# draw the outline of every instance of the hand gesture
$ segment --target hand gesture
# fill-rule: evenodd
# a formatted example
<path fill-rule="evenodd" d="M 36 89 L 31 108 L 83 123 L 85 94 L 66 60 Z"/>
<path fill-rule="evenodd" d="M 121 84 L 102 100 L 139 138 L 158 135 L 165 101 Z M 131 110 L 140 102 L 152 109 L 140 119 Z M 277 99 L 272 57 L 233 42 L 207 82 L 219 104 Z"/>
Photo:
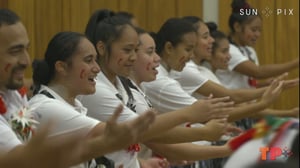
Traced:
<path fill-rule="evenodd" d="M 261 101 L 267 104 L 268 105 L 269 105 L 275 101 L 279 96 L 282 91 L 283 86 L 283 82 L 282 81 L 274 80 L 271 84 L 266 90 L 263 95 Z"/>
<path fill-rule="evenodd" d="M 234 104 L 235 103 L 231 101 L 229 102 L 227 101 L 231 98 L 227 97 L 217 98 L 212 98 L 212 96 L 205 100 L 199 100 L 191 105 L 192 110 L 191 108 L 189 115 L 189 120 L 191 123 L 202 122 L 202 123 L 212 119 L 219 118 L 226 118 L 228 117 L 228 113 L 232 108 L 232 107 Z"/>
<path fill-rule="evenodd" d="M 122 111 L 123 110 L 123 106 L 121 105 L 119 106 L 118 106 L 112 117 L 106 122 L 106 126 L 103 137 L 107 140 L 107 145 L 109 145 L 115 148 L 116 150 L 127 147 L 131 144 L 136 143 L 138 139 L 138 137 L 142 136 L 143 132 L 145 132 L 155 120 L 155 114 L 154 110 L 149 110 L 136 118 L 132 120 L 120 123 L 117 123 L 117 119 Z"/>

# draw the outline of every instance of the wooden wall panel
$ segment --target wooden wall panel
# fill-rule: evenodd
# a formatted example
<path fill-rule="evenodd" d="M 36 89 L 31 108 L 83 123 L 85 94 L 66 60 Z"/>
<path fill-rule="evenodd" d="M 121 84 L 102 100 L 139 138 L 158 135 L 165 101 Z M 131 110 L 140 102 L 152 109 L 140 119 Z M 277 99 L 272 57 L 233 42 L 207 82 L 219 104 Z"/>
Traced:
<path fill-rule="evenodd" d="M 149 11 L 146 4 L 147 4 L 147 2 L 146 0 L 140 1 L 142 0 L 121 0 L 120 3 L 119 10 L 117 11 L 127 11 L 133 14 L 137 20 L 139 24 L 140 27 L 145 28 L 147 23 L 147 21 L 146 19 Z"/>
<path fill-rule="evenodd" d="M 146 27 L 147 30 L 157 32 L 161 26 L 165 21 L 171 17 L 176 17 L 177 15 L 176 8 L 177 6 L 176 1 L 172 0 L 148 0 L 146 5 L 147 5 L 148 10 L 148 14 L 146 20 L 148 21 Z"/>
<path fill-rule="evenodd" d="M 276 9 L 293 9 L 293 15 L 288 15 L 288 10 L 286 15 L 281 14 L 276 16 L 276 21 L 274 26 L 276 29 L 274 37 L 275 37 L 275 60 L 277 63 L 289 61 L 298 57 L 299 59 L 299 0 L 288 0 L 290 1 L 282 0 L 276 0 Z M 278 108 L 299 106 L 299 86 L 284 92 L 281 96 L 279 102 L 274 106 Z M 290 77 L 299 77 L 299 69 L 290 72 Z"/>
<path fill-rule="evenodd" d="M 0 0 L 0 8 L 7 8 L 8 6 L 8 0 Z"/>
<path fill-rule="evenodd" d="M 177 15 L 178 17 L 189 16 L 197 16 L 201 18 L 202 18 L 203 14 L 203 0 L 188 0 L 190 1 L 182 0 L 177 0 L 177 8 L 176 6 L 177 11 Z"/>
<path fill-rule="evenodd" d="M 45 1 L 35 0 L 35 34 L 36 32 L 35 40 L 38 45 L 36 48 L 35 58 L 43 58 L 44 56 L 45 51 L 47 47 L 48 43 L 54 35 L 58 32 L 62 31 L 62 25 L 63 21 L 62 16 L 62 6 L 63 4 L 61 0 L 53 0 Z"/>
<path fill-rule="evenodd" d="M 92 13 L 97 10 L 99 9 L 103 9 L 105 8 L 110 9 L 114 11 L 118 11 L 119 10 L 119 6 L 120 0 L 89 0 L 90 2 L 90 9 L 91 13 Z"/>
<path fill-rule="evenodd" d="M 65 8 L 69 9 L 69 13 L 68 15 L 69 17 L 70 27 L 63 27 L 63 30 L 68 30 L 84 33 L 85 28 L 89 18 L 91 14 L 90 9 L 90 2 L 85 0 L 68 0 L 66 1 L 70 4 L 64 4 L 62 10 L 64 14 L 65 12 Z M 64 23 L 67 20 L 63 20 Z"/>

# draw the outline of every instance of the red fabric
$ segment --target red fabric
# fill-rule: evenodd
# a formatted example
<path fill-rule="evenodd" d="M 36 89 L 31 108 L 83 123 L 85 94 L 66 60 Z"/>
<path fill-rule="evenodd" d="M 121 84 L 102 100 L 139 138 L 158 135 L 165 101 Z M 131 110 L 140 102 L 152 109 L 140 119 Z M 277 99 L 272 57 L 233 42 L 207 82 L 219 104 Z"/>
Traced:
<path fill-rule="evenodd" d="M 23 87 L 18 90 L 18 91 L 22 98 L 23 97 L 24 97 L 27 91 L 26 87 L 23 86 Z"/>
<path fill-rule="evenodd" d="M 253 138 L 256 131 L 257 130 L 253 128 L 251 129 L 250 129 L 241 135 L 238 136 L 232 139 L 229 143 L 230 148 L 234 151 L 235 150 L 237 149 L 242 145 Z"/>
<path fill-rule="evenodd" d="M 0 99 L 0 114 L 5 114 L 7 110 L 6 107 L 6 106 L 3 99 L 2 98 L 1 96 Z"/>

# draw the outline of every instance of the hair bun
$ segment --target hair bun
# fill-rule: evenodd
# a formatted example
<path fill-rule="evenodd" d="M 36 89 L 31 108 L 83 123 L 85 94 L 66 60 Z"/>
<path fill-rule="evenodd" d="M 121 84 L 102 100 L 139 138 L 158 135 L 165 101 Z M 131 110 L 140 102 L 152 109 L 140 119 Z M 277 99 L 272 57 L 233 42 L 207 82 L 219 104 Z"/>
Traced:
<path fill-rule="evenodd" d="M 245 1 L 247 0 L 233 0 L 231 4 L 232 9 L 232 13 L 239 13 L 240 11 L 240 9 L 251 9 L 250 5 Z"/>
<path fill-rule="evenodd" d="M 217 25 L 215 22 L 206 22 L 207 27 L 208 27 L 210 32 L 213 32 L 218 30 L 218 26 Z"/>

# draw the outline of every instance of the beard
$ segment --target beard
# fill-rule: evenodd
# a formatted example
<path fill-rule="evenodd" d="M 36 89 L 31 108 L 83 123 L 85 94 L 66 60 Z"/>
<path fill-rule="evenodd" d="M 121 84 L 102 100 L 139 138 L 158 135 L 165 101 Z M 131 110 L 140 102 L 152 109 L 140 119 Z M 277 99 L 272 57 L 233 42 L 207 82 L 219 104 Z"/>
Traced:
<path fill-rule="evenodd" d="M 7 89 L 16 90 L 21 88 L 24 84 L 24 79 L 14 79 L 13 76 L 14 76 L 13 74 L 17 71 L 23 71 L 27 68 L 25 67 L 27 66 L 21 65 L 18 66 L 13 68 L 11 72 L 10 78 L 9 78 L 7 83 L 6 86 Z"/>

